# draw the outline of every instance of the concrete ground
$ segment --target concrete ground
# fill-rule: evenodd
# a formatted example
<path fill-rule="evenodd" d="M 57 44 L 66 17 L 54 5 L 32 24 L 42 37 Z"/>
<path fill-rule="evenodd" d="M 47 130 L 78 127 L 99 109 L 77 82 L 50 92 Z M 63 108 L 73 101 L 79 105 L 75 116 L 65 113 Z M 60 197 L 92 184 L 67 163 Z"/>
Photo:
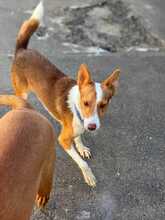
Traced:
<path fill-rule="evenodd" d="M 95 80 L 100 81 L 118 65 L 122 71 L 119 90 L 117 96 L 113 100 L 105 117 L 102 124 L 102 128 L 95 134 L 86 133 L 84 136 L 84 141 L 91 149 L 93 156 L 89 163 L 98 181 L 96 188 L 92 189 L 85 184 L 82 176 L 78 167 L 64 152 L 57 143 L 56 149 L 57 153 L 56 169 L 54 181 L 54 185 L 49 203 L 44 210 L 40 210 L 34 209 L 31 220 L 84 220 L 88 219 L 93 220 L 165 220 L 165 97 L 165 52 L 157 51 L 140 52 L 132 50 L 112 54 L 110 53 L 97 53 L 81 51 L 76 54 L 71 47 L 66 47 L 53 38 L 40 40 L 39 41 L 35 35 L 31 41 L 31 46 L 38 49 L 60 68 L 71 76 L 75 77 L 79 65 L 84 62 L 88 64 Z M 0 89 L 1 93 L 12 91 L 10 80 L 10 69 L 11 59 L 14 49 L 16 34 L 21 23 L 28 14 L 24 12 L 31 9 L 37 4 L 37 0 L 23 1 L 7 1 L 0 0 L 0 27 L 1 31 L 0 44 Z M 160 1 L 153 1 L 141 0 L 142 6 L 135 4 L 138 1 L 129 0 L 130 6 L 139 12 L 142 7 L 146 2 L 149 6 L 143 9 L 142 18 L 145 22 L 147 18 L 152 25 L 151 29 L 164 41 L 165 35 L 165 31 L 163 23 L 165 5 Z M 77 4 L 83 4 L 83 1 L 71 0 L 66 0 L 58 1 L 48 0 L 46 6 L 46 11 L 59 10 L 60 7 L 69 6 Z M 59 126 L 46 112 L 39 103 L 33 94 L 30 98 L 30 100 L 38 110 L 47 116 L 52 121 L 57 132 L 59 132 Z M 149 5 L 153 12 L 160 12 L 155 15 L 150 17 Z M 46 15 L 45 23 L 49 26 L 49 19 Z M 6 110 L 5 108 L 1 108 L 1 116 Z M 89 4 L 94 1 L 88 0 Z"/>

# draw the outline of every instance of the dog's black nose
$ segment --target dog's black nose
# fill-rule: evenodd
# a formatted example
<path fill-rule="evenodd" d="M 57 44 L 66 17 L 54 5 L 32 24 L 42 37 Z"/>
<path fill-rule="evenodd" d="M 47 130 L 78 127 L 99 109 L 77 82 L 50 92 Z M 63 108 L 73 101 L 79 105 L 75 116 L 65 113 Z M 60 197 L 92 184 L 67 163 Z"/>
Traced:
<path fill-rule="evenodd" d="M 88 126 L 88 130 L 92 131 L 96 129 L 96 124 L 89 124 Z"/>

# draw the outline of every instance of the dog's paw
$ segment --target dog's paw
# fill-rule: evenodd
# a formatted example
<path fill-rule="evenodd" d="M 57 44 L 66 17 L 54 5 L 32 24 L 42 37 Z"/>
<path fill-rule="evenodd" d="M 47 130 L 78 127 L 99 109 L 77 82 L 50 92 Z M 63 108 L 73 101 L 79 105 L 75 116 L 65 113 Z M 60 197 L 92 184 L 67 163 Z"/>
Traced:
<path fill-rule="evenodd" d="M 81 146 L 77 147 L 79 153 L 83 158 L 87 158 L 90 159 L 91 157 L 91 153 L 89 148 L 84 146 L 79 147 Z"/>
<path fill-rule="evenodd" d="M 83 166 L 82 171 L 85 181 L 89 186 L 94 187 L 96 186 L 96 179 L 93 173 L 92 172 L 92 171 L 88 165 L 84 167 Z"/>
<path fill-rule="evenodd" d="M 43 195 L 37 194 L 36 199 L 35 201 L 38 208 L 44 208 L 44 207 L 47 203 L 49 199 L 49 195 Z"/>

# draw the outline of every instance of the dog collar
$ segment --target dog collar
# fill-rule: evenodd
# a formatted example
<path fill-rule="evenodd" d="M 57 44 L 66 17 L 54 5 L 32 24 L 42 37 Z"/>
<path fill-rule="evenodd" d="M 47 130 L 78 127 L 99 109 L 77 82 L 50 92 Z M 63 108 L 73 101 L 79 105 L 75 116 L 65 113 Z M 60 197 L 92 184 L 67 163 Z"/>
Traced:
<path fill-rule="evenodd" d="M 76 106 L 77 105 L 74 105 L 75 111 L 77 116 L 81 123 L 85 122 L 84 121 L 83 118 L 82 118 L 80 113 Z"/>

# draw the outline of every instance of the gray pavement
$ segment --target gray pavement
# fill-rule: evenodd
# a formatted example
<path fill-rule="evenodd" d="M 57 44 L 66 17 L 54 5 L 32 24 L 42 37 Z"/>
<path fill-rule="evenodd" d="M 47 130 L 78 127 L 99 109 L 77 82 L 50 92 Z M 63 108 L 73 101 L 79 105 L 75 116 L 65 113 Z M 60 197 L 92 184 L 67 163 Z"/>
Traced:
<path fill-rule="evenodd" d="M 139 1 L 131 0 L 125 0 L 130 4 L 130 8 L 133 10 L 134 14 L 137 14 L 143 17 L 144 21 L 149 28 L 150 29 L 154 32 L 154 34 L 161 38 L 165 39 L 165 26 L 163 20 L 164 22 L 164 17 L 165 1 L 159 0 L 137 0 Z"/>
<path fill-rule="evenodd" d="M 88 161 L 98 181 L 96 188 L 92 189 L 85 184 L 82 176 L 77 166 L 63 151 L 57 143 L 56 147 L 57 155 L 56 168 L 54 180 L 54 185 L 49 203 L 44 210 L 39 210 L 35 208 L 31 220 L 83 220 L 87 219 L 94 220 L 165 220 L 165 214 L 165 110 L 165 67 L 164 63 L 165 57 L 165 53 L 158 51 L 149 52 L 125 51 L 113 54 L 105 53 L 100 54 L 82 50 L 78 53 L 75 53 L 70 46 L 65 46 L 52 37 L 46 40 L 38 40 L 35 35 L 31 41 L 31 46 L 38 49 L 60 68 L 71 76 L 75 77 L 77 69 L 81 63 L 87 63 L 96 81 L 100 81 L 117 66 L 121 67 L 122 72 L 121 77 L 119 91 L 117 95 L 113 100 L 105 117 L 102 124 L 102 128 L 95 134 L 86 133 L 84 136 L 84 141 L 91 149 L 93 155 L 92 159 Z M 15 38 L 19 26 L 27 14 L 23 12 L 34 7 L 37 1 L 19 1 L 0 0 L 0 27 L 1 31 L 0 52 L 0 85 L 1 93 L 6 92 L 11 92 L 10 74 L 11 54 L 13 54 Z M 49 14 L 52 11 L 68 5 L 75 5 L 79 1 L 58 1 L 48 0 L 46 6 Z M 31 95 L 30 100 L 38 110 L 48 117 L 52 122 L 57 132 L 59 132 L 59 126 L 47 113 L 39 103 L 34 95 Z M 163 40 L 164 33 L 163 24 L 158 27 L 155 18 L 151 16 L 150 21 L 153 25 L 153 29 L 158 30 L 157 34 Z M 152 0 L 151 5 L 159 10 L 161 19 L 164 18 L 163 3 Z M 138 11 L 138 7 L 133 0 L 132 0 L 131 3 Z M 45 22 L 49 27 L 49 19 L 46 15 Z M 6 108 L 1 108 L 0 114 L 3 114 Z M 79 4 L 83 4 L 82 0 Z"/>

